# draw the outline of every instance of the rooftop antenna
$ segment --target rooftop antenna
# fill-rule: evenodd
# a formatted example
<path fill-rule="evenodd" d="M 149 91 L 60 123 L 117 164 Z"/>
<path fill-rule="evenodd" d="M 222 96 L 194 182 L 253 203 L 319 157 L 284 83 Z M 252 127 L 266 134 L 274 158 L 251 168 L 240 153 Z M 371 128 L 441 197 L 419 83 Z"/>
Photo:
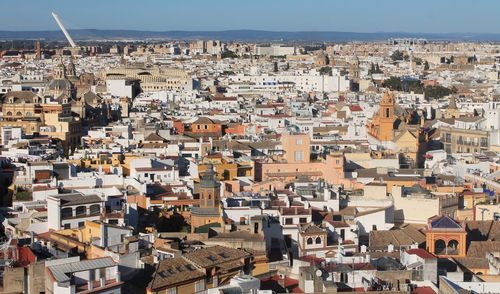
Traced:
<path fill-rule="evenodd" d="M 76 47 L 76 43 L 75 43 L 70 35 L 59 18 L 59 16 L 53 12 L 52 11 L 52 16 L 53 16 L 56 22 L 64 34 L 66 38 L 70 44 L 72 48 L 74 48 Z"/>

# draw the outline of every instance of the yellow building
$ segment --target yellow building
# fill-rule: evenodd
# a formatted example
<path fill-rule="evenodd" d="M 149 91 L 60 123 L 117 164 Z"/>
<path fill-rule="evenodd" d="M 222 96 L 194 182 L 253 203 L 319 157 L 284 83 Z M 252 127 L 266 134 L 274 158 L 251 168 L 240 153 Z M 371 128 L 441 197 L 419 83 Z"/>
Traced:
<path fill-rule="evenodd" d="M 46 135 L 52 138 L 56 138 L 61 140 L 64 148 L 66 152 L 70 150 L 75 148 L 80 145 L 81 131 L 81 121 L 71 116 L 70 111 L 70 104 L 62 104 L 62 112 L 44 111 L 44 125 L 47 126 L 40 130 L 40 135 Z"/>
<path fill-rule="evenodd" d="M 43 120 L 43 114 L 40 105 L 42 99 L 34 93 L 30 91 L 11 91 L 5 95 L 2 104 L 2 109 L 3 119 L 0 123 L 0 127 L 6 126 L 21 127 L 25 134 L 31 134 L 38 132 Z"/>

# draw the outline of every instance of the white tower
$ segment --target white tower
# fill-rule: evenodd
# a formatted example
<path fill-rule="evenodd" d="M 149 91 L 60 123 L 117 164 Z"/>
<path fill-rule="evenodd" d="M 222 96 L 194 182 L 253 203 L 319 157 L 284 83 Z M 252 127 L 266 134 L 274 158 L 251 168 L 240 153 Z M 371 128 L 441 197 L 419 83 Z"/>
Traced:
<path fill-rule="evenodd" d="M 64 34 L 66 38 L 70 44 L 72 48 L 74 48 L 76 47 L 76 43 L 74 42 L 72 38 L 69 34 L 67 30 L 65 28 L 63 24 L 60 20 L 58 16 L 58 15 L 53 12 L 52 11 L 52 16 L 53 16 L 56 22 Z"/>

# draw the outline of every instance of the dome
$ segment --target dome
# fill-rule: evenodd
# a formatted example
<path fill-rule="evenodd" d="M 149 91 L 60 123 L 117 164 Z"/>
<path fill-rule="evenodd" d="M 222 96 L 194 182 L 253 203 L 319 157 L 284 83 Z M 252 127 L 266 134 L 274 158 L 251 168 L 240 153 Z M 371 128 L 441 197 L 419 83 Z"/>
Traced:
<path fill-rule="evenodd" d="M 72 88 L 72 83 L 67 79 L 55 79 L 51 81 L 50 81 L 47 87 L 50 90 L 71 90 Z"/>

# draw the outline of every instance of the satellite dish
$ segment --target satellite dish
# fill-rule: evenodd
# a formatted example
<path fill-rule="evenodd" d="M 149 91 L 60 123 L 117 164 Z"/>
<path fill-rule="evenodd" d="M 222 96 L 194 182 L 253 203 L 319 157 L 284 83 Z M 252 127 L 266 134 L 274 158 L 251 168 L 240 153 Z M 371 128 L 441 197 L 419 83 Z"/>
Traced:
<path fill-rule="evenodd" d="M 318 277 L 322 277 L 323 274 L 321 270 L 319 268 L 316 272 L 316 276 Z"/>

